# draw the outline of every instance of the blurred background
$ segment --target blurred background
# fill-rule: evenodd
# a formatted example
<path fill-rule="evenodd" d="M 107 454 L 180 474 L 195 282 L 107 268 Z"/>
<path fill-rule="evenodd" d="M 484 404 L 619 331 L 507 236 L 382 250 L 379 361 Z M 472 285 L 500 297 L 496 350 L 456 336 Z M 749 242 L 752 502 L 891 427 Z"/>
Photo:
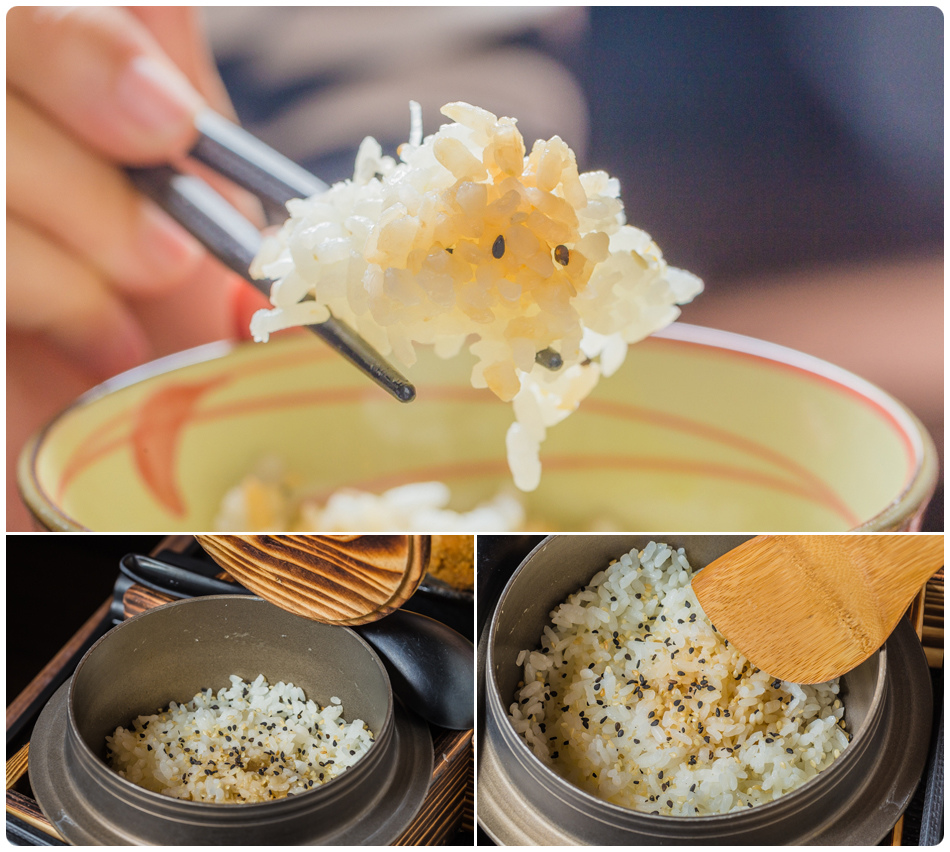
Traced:
<path fill-rule="evenodd" d="M 426 134 L 441 124 L 440 105 L 463 99 L 502 115 L 516 116 L 527 142 L 559 134 L 576 150 L 582 170 L 603 169 L 620 178 L 629 221 L 651 233 L 672 265 L 689 269 L 706 280 L 706 292 L 683 312 L 683 321 L 735 331 L 800 349 L 851 370 L 895 395 L 923 420 L 943 453 L 943 14 L 935 7 L 755 8 L 503 7 L 213 7 L 205 10 L 215 55 L 243 124 L 329 182 L 351 176 L 356 146 L 365 135 L 374 135 L 390 154 L 409 136 L 409 99 L 422 103 Z M 927 530 L 943 530 L 942 484 L 925 522 Z"/>

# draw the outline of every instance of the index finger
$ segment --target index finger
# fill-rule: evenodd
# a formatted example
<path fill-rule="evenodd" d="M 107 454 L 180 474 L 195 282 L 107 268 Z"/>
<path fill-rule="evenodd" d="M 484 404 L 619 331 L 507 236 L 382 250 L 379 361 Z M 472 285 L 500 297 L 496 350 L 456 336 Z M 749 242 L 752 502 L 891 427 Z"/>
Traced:
<path fill-rule="evenodd" d="M 147 164 L 176 159 L 186 153 L 195 140 L 194 117 L 204 100 L 160 48 L 142 23 L 120 7 L 15 7 L 7 14 L 7 83 L 85 143 L 122 163 Z"/>

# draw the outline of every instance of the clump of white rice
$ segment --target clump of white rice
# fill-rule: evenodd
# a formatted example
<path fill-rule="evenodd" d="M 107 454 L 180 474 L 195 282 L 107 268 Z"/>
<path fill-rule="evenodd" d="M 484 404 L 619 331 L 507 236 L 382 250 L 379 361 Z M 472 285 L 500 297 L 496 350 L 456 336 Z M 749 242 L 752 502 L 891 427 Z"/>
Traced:
<path fill-rule="evenodd" d="M 345 721 L 340 698 L 333 697 L 325 708 L 306 698 L 302 689 L 285 682 L 269 685 L 262 674 L 249 684 L 232 674 L 230 687 L 199 692 L 188 704 L 171 703 L 166 711 L 136 718 L 128 729 L 120 727 L 106 740 L 111 768 L 137 785 L 174 798 L 217 803 L 245 803 L 266 801 L 297 794 L 329 781 L 359 761 L 375 740 L 363 720 Z"/>
<path fill-rule="evenodd" d="M 524 509 L 518 500 L 510 494 L 500 493 L 467 511 L 454 511 L 448 507 L 451 496 L 449 487 L 440 482 L 409 483 L 377 494 L 353 489 L 341 489 L 330 496 L 325 504 L 304 501 L 300 508 L 303 528 L 331 531 L 346 531 L 359 530 L 372 531 L 439 532 L 462 531 L 468 532 L 513 531 L 523 528 L 525 517 Z"/>
<path fill-rule="evenodd" d="M 325 321 L 331 314 L 351 325 L 384 355 L 410 368 L 416 358 L 414 344 L 432 345 L 439 356 L 454 357 L 466 344 L 477 359 L 470 378 L 475 387 L 491 389 L 501 400 L 513 402 L 515 419 L 506 437 L 508 460 L 518 489 L 533 491 L 540 482 L 539 450 L 547 429 L 571 414 L 599 381 L 620 367 L 629 345 L 676 320 L 679 308 L 703 290 L 700 279 L 667 265 L 659 248 L 645 232 L 627 225 L 617 180 L 600 171 L 579 173 L 574 153 L 560 137 L 536 141 L 529 153 L 514 120 L 465 103 L 449 103 L 441 112 L 453 121 L 423 140 L 418 104 L 412 103 L 411 140 L 400 147 L 398 164 L 370 137 L 359 147 L 353 179 L 337 183 L 320 195 L 288 202 L 289 219 L 276 235 L 266 238 L 251 270 L 256 277 L 275 279 L 270 296 L 274 309 L 257 312 L 250 327 L 255 338 L 263 341 L 277 329 Z M 535 364 L 535 354 L 550 348 L 560 354 L 564 366 L 555 372 Z"/>
<path fill-rule="evenodd" d="M 627 553 L 552 611 L 538 650 L 520 652 L 517 665 L 524 665 L 524 679 L 509 710 L 512 724 L 538 757 L 573 784 L 605 800 L 632 809 L 671 815 L 722 814 L 766 803 L 798 787 L 831 764 L 848 745 L 838 681 L 807 687 L 771 678 L 753 665 L 713 629 L 690 587 L 691 570 L 683 550 L 652 541 L 642 552 Z"/>
<path fill-rule="evenodd" d="M 452 495 L 448 485 L 438 481 L 410 483 L 376 493 L 354 488 L 340 488 L 321 501 L 307 494 L 276 460 L 267 459 L 224 495 L 213 524 L 215 531 L 260 531 L 383 532 L 507 532 L 521 530 L 525 524 L 525 511 L 519 498 L 502 491 L 467 510 L 450 509 Z"/>

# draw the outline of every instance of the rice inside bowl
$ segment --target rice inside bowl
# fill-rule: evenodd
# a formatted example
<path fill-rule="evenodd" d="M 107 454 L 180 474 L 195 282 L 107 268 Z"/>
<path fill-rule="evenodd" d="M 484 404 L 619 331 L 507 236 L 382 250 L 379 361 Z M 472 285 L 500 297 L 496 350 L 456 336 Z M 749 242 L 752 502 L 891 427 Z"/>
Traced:
<path fill-rule="evenodd" d="M 523 650 L 516 661 L 525 671 L 509 713 L 512 724 L 538 758 L 571 783 L 604 800 L 635 810 L 679 816 L 725 813 L 764 804 L 799 787 L 827 767 L 845 750 L 849 740 L 837 681 L 815 686 L 802 686 L 774 679 L 752 666 L 707 620 L 690 586 L 691 570 L 683 550 L 652 542 L 641 552 L 628 552 L 555 609 L 541 639 L 541 650 Z"/>
<path fill-rule="evenodd" d="M 441 533 L 455 531 L 476 532 L 502 531 L 509 532 L 521 530 L 526 524 L 525 510 L 520 500 L 504 490 L 465 511 L 451 509 L 452 495 L 448 485 L 437 481 L 407 483 L 389 489 L 379 494 L 355 488 L 339 488 L 323 499 L 319 499 L 292 473 L 288 473 L 279 458 L 269 457 L 261 460 L 254 470 L 226 492 L 222 499 L 212 525 L 214 530 L 239 532 L 285 530 L 290 531 L 359 532 L 388 531 Z"/>
<path fill-rule="evenodd" d="M 268 801 L 298 794 L 334 779 L 363 757 L 376 739 L 362 720 L 345 721 L 341 701 L 334 696 L 324 708 L 306 697 L 303 690 L 289 682 L 270 685 L 261 674 L 250 684 L 231 674 L 231 686 L 217 691 L 205 689 L 184 705 L 172 702 L 166 711 L 136 718 L 128 729 L 120 726 L 106 741 L 110 766 L 129 781 L 150 790 L 179 799 L 219 803 L 247 803 Z"/>

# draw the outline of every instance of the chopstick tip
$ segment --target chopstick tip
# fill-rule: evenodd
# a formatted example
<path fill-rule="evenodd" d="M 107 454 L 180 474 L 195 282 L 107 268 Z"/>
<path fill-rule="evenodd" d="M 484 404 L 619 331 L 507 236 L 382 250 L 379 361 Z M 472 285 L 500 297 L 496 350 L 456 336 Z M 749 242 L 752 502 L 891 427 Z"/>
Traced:
<path fill-rule="evenodd" d="M 411 384 L 406 383 L 398 386 L 393 389 L 393 394 L 400 402 L 407 403 L 413 401 L 416 396 L 416 388 Z"/>

